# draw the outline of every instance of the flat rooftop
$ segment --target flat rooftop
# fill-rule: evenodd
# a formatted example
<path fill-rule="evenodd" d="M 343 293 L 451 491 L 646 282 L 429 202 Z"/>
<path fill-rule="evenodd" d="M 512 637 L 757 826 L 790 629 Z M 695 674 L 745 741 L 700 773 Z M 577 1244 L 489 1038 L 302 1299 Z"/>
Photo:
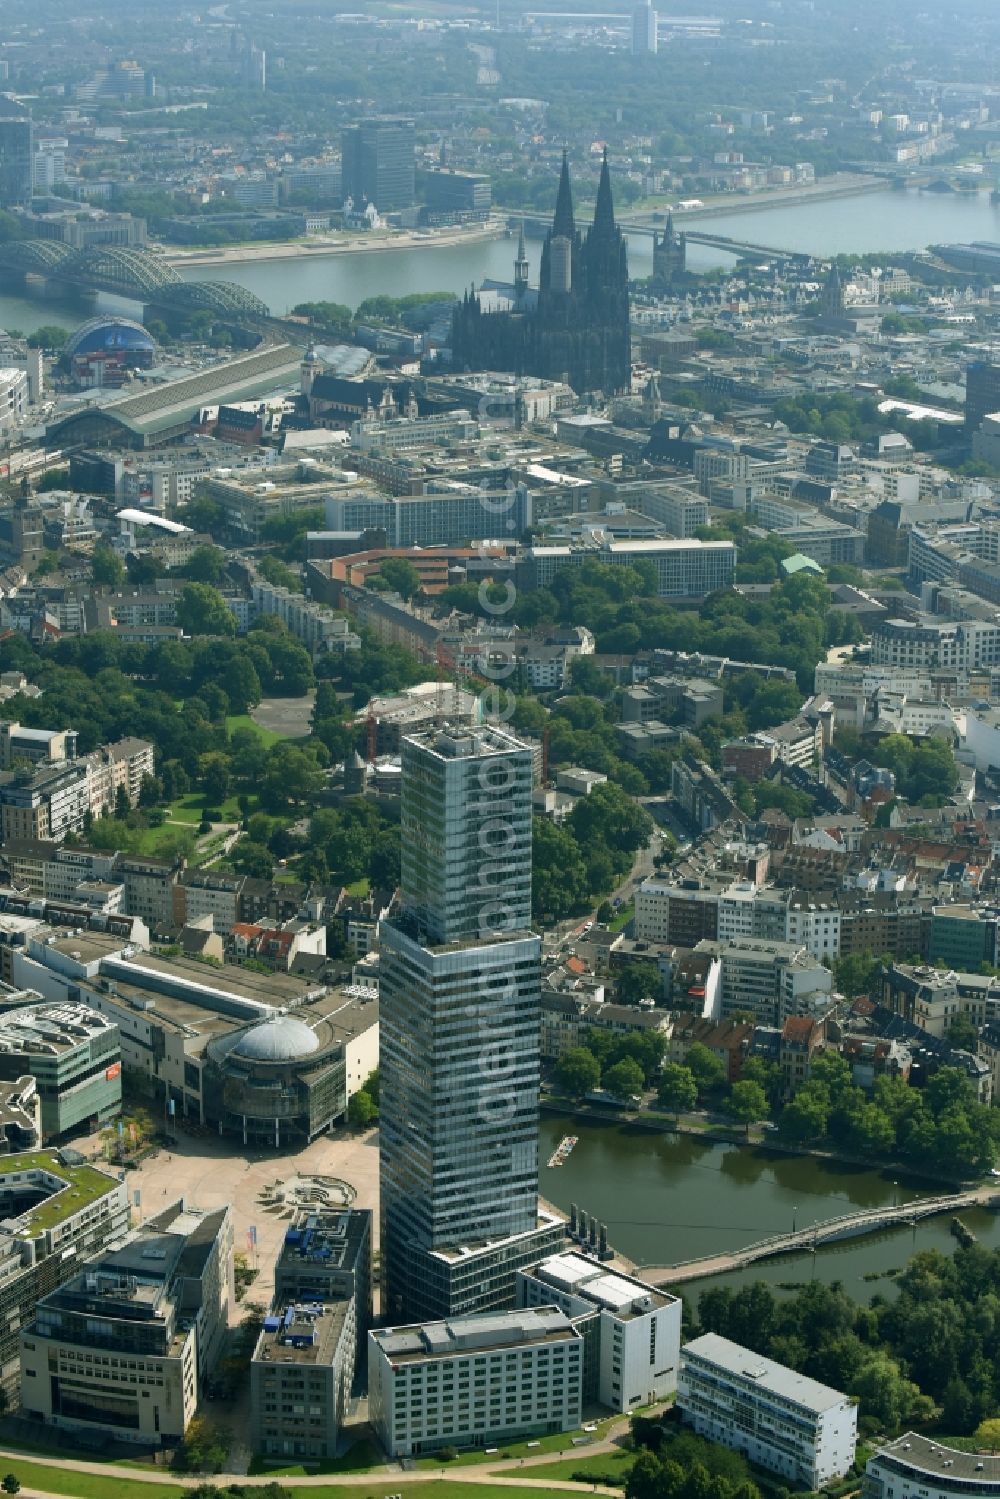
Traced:
<path fill-rule="evenodd" d="M 69 1217 L 102 1198 L 120 1186 L 115 1178 L 91 1165 L 66 1166 L 56 1151 L 40 1151 L 0 1158 L 0 1194 L 36 1185 L 28 1179 L 28 1173 L 42 1171 L 62 1184 L 43 1201 L 8 1220 L 15 1225 L 14 1234 L 32 1237 L 50 1230 Z M 37 1190 L 42 1190 L 46 1183 L 37 1182 Z"/>
<path fill-rule="evenodd" d="M 67 1002 L 20 1007 L 0 1016 L 0 1053 L 33 1056 L 55 1056 L 87 1042 L 94 1036 L 112 1029 L 113 1023 L 87 1005 Z"/>
<path fill-rule="evenodd" d="M 536 1278 L 563 1292 L 570 1293 L 613 1312 L 624 1320 L 644 1315 L 674 1303 L 677 1298 L 580 1254 L 570 1252 L 553 1256 L 537 1266 L 534 1272 Z"/>
<path fill-rule="evenodd" d="M 124 978 L 141 987 L 143 974 L 148 973 L 209 993 L 213 991 L 238 999 L 247 999 L 274 1009 L 298 1003 L 322 990 L 322 985 L 317 986 L 293 975 L 276 972 L 261 973 L 242 967 L 227 965 L 218 968 L 181 956 L 167 958 L 144 952 L 132 958 L 114 962 L 112 976 Z"/>
<path fill-rule="evenodd" d="M 817 1414 L 848 1402 L 845 1394 L 797 1372 L 714 1333 L 707 1333 L 685 1344 L 681 1350 L 682 1367 L 687 1359 L 703 1359 L 728 1373 L 748 1381 L 762 1391 Z"/>
<path fill-rule="evenodd" d="M 315 1302 L 294 1302 L 280 1307 L 266 1316 L 254 1356 L 254 1362 L 268 1364 L 283 1364 L 331 1366 L 348 1316 L 350 1303 L 346 1298 L 333 1301 Z"/>
<path fill-rule="evenodd" d="M 276 1271 L 282 1267 L 308 1274 L 313 1267 L 319 1272 L 354 1268 L 361 1250 L 371 1237 L 371 1211 L 345 1208 L 339 1211 L 301 1212 L 295 1224 L 287 1229 L 277 1261 Z"/>
<path fill-rule="evenodd" d="M 502 1244 L 514 1243 L 548 1228 L 564 1225 L 566 1220 L 560 1215 L 539 1206 L 537 1221 L 532 1227 L 519 1234 L 475 1241 L 453 1248 L 442 1248 L 429 1251 L 430 1255 L 448 1265 L 452 1265 L 479 1253 L 489 1252 Z"/>
<path fill-rule="evenodd" d="M 567 1316 L 556 1306 L 542 1306 L 536 1308 L 491 1313 L 426 1323 L 375 1330 L 371 1336 L 393 1365 L 432 1358 L 446 1358 L 504 1348 L 579 1340 L 582 1336 Z"/>
<path fill-rule="evenodd" d="M 949 1484 L 956 1480 L 981 1486 L 1000 1485 L 1000 1457 L 983 1453 L 963 1451 L 946 1446 L 917 1433 L 907 1432 L 894 1441 L 877 1449 L 873 1455 L 874 1461 L 885 1461 L 941 1479 Z M 985 1492 L 985 1487 L 978 1487 L 976 1492 Z"/>

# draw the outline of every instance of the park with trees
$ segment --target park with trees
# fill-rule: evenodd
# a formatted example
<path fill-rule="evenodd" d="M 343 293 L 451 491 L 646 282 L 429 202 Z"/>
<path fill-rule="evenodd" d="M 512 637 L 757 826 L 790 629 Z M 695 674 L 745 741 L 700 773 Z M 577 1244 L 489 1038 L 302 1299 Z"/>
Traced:
<path fill-rule="evenodd" d="M 697 1320 L 700 1331 L 716 1332 L 847 1393 L 859 1400 L 860 1431 L 895 1433 L 912 1425 L 943 1432 L 943 1440 L 970 1438 L 992 1449 L 1000 1445 L 994 1417 L 1000 1398 L 1000 1252 L 972 1243 L 958 1246 L 952 1256 L 933 1249 L 918 1251 L 894 1278 L 892 1298 L 877 1292 L 867 1306 L 851 1299 L 842 1286 L 814 1281 L 789 1295 L 778 1295 L 762 1281 L 738 1289 L 711 1286 L 697 1297 Z"/>

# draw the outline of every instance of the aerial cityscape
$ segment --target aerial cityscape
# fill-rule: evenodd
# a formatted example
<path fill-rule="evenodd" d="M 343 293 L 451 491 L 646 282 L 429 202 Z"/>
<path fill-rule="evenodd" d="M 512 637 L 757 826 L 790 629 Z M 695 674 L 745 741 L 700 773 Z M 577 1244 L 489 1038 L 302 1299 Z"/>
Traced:
<path fill-rule="evenodd" d="M 893 0 L 714 0 L 710 8 L 530 9 L 523 0 L 227 0 L 202 8 L 7 0 L 0 12 L 0 1491 L 49 1499 L 228 1499 L 491 1499 L 596 1493 L 628 1499 L 1000 1499 L 1000 9 L 981 0 L 920 12 Z"/>

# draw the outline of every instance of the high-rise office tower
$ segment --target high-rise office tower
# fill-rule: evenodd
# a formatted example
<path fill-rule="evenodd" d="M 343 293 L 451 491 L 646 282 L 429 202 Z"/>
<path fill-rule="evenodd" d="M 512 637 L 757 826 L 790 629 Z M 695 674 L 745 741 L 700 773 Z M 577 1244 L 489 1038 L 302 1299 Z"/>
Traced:
<path fill-rule="evenodd" d="M 342 136 L 342 188 L 345 199 L 350 196 L 357 210 L 366 202 L 372 203 L 381 214 L 411 207 L 415 200 L 415 146 L 414 123 L 410 118 L 376 117 L 344 129 Z"/>
<path fill-rule="evenodd" d="M 32 197 L 34 160 L 33 125 L 29 117 L 0 114 L 0 208 L 29 205 Z"/>
<path fill-rule="evenodd" d="M 657 12 L 647 3 L 636 6 L 632 13 L 632 52 L 633 56 L 656 54 L 658 49 L 657 25 L 658 21 Z"/>
<path fill-rule="evenodd" d="M 244 74 L 247 85 L 251 88 L 265 92 L 267 84 L 267 63 L 266 52 L 251 42 L 244 64 Z"/>
<path fill-rule="evenodd" d="M 564 1232 L 560 1219 L 539 1213 L 537 1195 L 540 941 L 530 929 L 532 752 L 503 729 L 443 726 L 402 740 L 402 911 L 398 922 L 383 924 L 380 951 L 380 1155 L 383 1315 L 396 1323 L 512 1306 L 516 1271 L 543 1245 L 559 1247 Z"/>
<path fill-rule="evenodd" d="M 967 432 L 973 433 L 979 430 L 985 416 L 1000 411 L 1000 362 L 985 360 L 970 361 L 966 371 L 965 426 Z"/>

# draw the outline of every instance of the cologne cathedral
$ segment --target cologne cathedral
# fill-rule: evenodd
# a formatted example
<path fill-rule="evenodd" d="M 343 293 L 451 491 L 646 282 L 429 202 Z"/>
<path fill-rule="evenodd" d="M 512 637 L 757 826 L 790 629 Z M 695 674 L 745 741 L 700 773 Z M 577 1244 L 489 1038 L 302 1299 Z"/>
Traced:
<path fill-rule="evenodd" d="M 491 369 L 565 381 L 579 394 L 602 391 L 606 395 L 630 390 L 631 371 L 627 246 L 615 219 L 606 152 L 601 171 L 593 224 L 584 236 L 576 230 L 568 165 L 564 154 L 553 223 L 542 248 L 538 291 L 529 287 L 523 232 L 515 261 L 513 284 L 486 281 L 478 292 L 468 292 L 453 314 L 452 353 L 455 370 Z"/>

